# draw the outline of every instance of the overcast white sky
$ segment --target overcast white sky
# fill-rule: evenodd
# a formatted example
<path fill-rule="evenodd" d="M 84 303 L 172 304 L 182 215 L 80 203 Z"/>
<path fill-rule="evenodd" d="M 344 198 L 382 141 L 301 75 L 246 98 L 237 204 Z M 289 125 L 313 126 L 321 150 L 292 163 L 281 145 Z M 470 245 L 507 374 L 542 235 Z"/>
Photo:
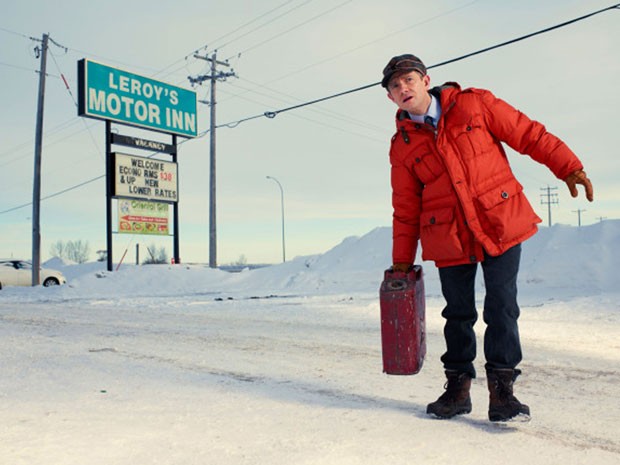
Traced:
<path fill-rule="evenodd" d="M 182 0 L 155 5 L 148 1 L 5 1 L 0 22 L 0 213 L 32 201 L 33 158 L 39 62 L 33 50 L 44 32 L 67 50 L 51 44 L 46 88 L 42 184 L 43 198 L 104 174 L 104 123 L 78 117 L 74 101 L 77 96 L 76 62 L 88 58 L 189 89 L 188 77 L 206 72 L 207 62 L 193 58 L 194 50 L 202 54 L 218 50 L 218 59 L 229 60 L 238 77 L 218 84 L 217 123 L 227 123 L 379 81 L 382 68 L 392 55 L 410 52 L 419 55 L 428 66 L 614 5 L 612 0 L 524 0 L 517 2 L 454 0 L 429 1 L 324 0 L 202 1 Z M 274 119 L 260 118 L 217 131 L 218 263 L 234 262 L 243 254 L 251 262 L 278 262 L 281 258 L 279 188 L 265 176 L 277 177 L 284 189 L 287 258 L 326 251 L 347 236 L 361 235 L 378 226 L 391 225 L 388 149 L 395 109 L 380 86 L 279 115 Z M 547 34 L 430 71 L 433 84 L 456 80 L 463 86 L 487 87 L 565 140 L 581 158 L 595 186 L 595 203 L 571 199 L 564 184 L 530 159 L 511 153 L 513 168 L 540 216 L 547 222 L 547 207 L 540 204 L 542 187 L 557 186 L 559 205 L 552 208 L 553 222 L 576 225 L 579 208 L 583 224 L 620 217 L 620 159 L 617 148 L 620 63 L 620 10 L 613 10 Z M 58 240 L 88 240 L 93 251 L 105 248 L 105 187 L 102 179 L 42 202 L 41 224 L 43 260 L 49 257 L 49 246 Z M 208 194 L 209 136 L 184 142 L 179 153 L 181 259 L 186 262 L 208 262 Z M 31 206 L 0 214 L 0 257 L 31 257 Z M 115 260 L 136 244 L 166 246 L 171 254 L 172 238 L 114 235 Z M 208 106 L 199 104 L 199 132 L 209 127 Z M 197 89 L 199 99 L 208 99 L 208 85 Z M 66 90 L 60 74 L 66 78 L 72 94 Z M 123 134 L 131 130 L 117 126 Z"/>

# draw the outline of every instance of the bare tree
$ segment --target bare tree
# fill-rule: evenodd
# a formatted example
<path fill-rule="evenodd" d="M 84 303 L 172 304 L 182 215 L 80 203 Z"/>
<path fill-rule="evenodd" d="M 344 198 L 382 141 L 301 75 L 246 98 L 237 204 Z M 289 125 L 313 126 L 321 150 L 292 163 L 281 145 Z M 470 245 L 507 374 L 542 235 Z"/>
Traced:
<path fill-rule="evenodd" d="M 77 263 L 84 263 L 89 260 L 90 252 L 89 242 L 80 240 L 63 242 L 62 239 L 51 245 L 50 254 L 54 257 L 70 260 Z"/>
<path fill-rule="evenodd" d="M 90 254 L 90 247 L 88 241 L 77 240 L 75 241 L 68 241 L 66 248 L 67 250 L 67 258 L 77 263 L 84 263 L 88 261 Z"/>
<path fill-rule="evenodd" d="M 151 246 L 147 247 L 147 250 L 150 256 L 146 258 L 143 263 L 146 264 L 164 264 L 168 263 L 168 255 L 165 248 L 163 246 L 158 249 L 156 247 L 153 243 Z"/>
<path fill-rule="evenodd" d="M 53 244 L 50 248 L 50 254 L 52 257 L 65 258 L 66 258 L 66 251 L 64 242 L 60 240 L 59 240 Z"/>

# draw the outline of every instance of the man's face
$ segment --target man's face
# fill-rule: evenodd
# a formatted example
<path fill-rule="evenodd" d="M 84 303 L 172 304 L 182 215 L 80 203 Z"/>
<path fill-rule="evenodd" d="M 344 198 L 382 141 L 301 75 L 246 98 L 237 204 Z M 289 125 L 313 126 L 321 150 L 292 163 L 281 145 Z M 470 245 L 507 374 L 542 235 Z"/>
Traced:
<path fill-rule="evenodd" d="M 430 83 L 430 78 L 428 75 L 422 76 L 416 71 L 413 71 L 395 75 L 389 82 L 387 87 L 388 93 L 388 98 L 394 102 L 399 108 L 412 114 L 421 115 L 425 114 L 428 109 L 431 100 L 428 91 Z"/>

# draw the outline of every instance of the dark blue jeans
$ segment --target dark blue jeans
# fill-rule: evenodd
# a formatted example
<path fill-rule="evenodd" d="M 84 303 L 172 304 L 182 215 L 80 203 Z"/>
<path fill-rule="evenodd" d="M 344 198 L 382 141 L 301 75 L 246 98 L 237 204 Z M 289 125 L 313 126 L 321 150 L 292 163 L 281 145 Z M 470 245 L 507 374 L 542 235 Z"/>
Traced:
<path fill-rule="evenodd" d="M 522 359 L 522 354 L 517 321 L 520 311 L 517 302 L 517 276 L 520 262 L 521 248 L 520 243 L 496 258 L 485 253 L 485 259 L 481 264 L 483 272 L 486 293 L 484 303 L 483 320 L 487 324 L 484 336 L 484 352 L 486 360 L 485 368 L 515 368 Z M 475 302 L 475 279 L 478 263 L 439 268 L 439 273 L 443 294 L 447 304 L 442 313 L 446 321 L 444 329 L 447 350 L 441 357 L 445 369 L 466 372 L 475 377 L 476 373 L 473 364 L 476 354 L 476 337 L 474 331 L 474 325 L 478 317 Z"/>

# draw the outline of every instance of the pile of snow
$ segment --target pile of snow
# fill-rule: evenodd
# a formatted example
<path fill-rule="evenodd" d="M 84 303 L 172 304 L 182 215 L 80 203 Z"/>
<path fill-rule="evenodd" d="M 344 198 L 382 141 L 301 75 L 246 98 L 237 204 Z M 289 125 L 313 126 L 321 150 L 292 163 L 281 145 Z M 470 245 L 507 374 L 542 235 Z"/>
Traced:
<path fill-rule="evenodd" d="M 57 289 L 7 289 L 2 292 L 4 297 L 14 296 L 31 300 L 80 298 L 98 296 L 163 296 L 197 294 L 211 294 L 228 298 L 271 295 L 287 295 L 334 294 L 352 292 L 377 292 L 384 272 L 391 264 L 391 228 L 382 226 L 361 237 L 349 237 L 336 247 L 321 255 L 298 257 L 286 263 L 237 273 L 230 273 L 200 265 L 122 265 L 118 271 L 106 272 L 103 261 L 77 265 L 54 258 L 43 265 L 62 271 L 68 279 L 68 285 Z M 620 261 L 620 220 L 611 220 L 579 228 L 560 225 L 541 229 L 533 238 L 524 243 L 519 285 L 522 302 L 531 302 L 555 299 L 564 300 L 579 296 L 587 296 L 620 290 L 617 266 Z M 427 296 L 441 296 L 437 270 L 432 262 L 423 262 Z M 483 291 L 482 272 L 477 277 L 477 290 Z"/>

